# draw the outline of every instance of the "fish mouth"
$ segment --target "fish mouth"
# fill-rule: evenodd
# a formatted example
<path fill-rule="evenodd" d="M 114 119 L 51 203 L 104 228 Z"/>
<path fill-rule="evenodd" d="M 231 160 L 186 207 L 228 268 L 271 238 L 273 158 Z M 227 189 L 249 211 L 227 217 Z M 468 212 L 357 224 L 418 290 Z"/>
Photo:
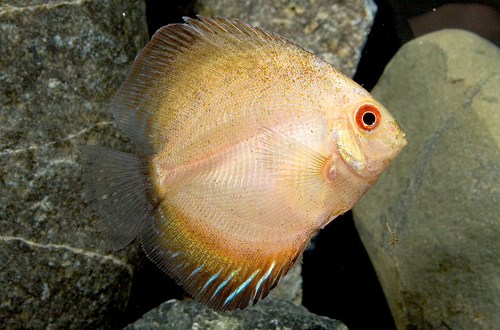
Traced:
<path fill-rule="evenodd" d="M 403 130 L 398 122 L 394 119 L 393 123 L 394 131 L 397 132 L 395 136 L 396 144 L 397 146 L 398 144 L 399 148 L 398 150 L 400 150 L 405 146 L 407 145 L 406 133 Z"/>
<path fill-rule="evenodd" d="M 403 131 L 398 127 L 399 129 L 399 134 L 397 134 L 394 138 L 394 149 L 397 153 L 401 151 L 403 147 L 407 145 L 406 133 Z"/>
<path fill-rule="evenodd" d="M 403 130 L 402 132 L 402 136 L 401 137 L 403 141 L 403 147 L 407 145 L 408 141 L 407 143 L 406 134 Z"/>
<path fill-rule="evenodd" d="M 394 146 L 390 157 L 391 161 L 397 157 L 397 156 L 408 143 L 407 139 L 406 138 L 406 134 L 405 132 L 401 130 L 401 134 L 400 134 L 395 137 Z"/>

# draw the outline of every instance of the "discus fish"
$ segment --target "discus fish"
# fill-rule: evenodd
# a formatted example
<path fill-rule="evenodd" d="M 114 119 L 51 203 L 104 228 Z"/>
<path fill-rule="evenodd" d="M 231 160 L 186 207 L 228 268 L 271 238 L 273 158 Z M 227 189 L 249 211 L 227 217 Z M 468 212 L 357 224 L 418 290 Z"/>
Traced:
<path fill-rule="evenodd" d="M 91 211 L 100 217 L 103 234 L 108 237 L 114 250 L 123 248 L 139 235 L 146 255 L 196 299 L 218 311 L 241 309 L 255 304 L 274 288 L 299 257 L 313 235 L 337 216 L 349 210 L 373 184 L 406 143 L 405 135 L 391 114 L 365 90 L 324 61 L 280 36 L 238 21 L 199 17 L 198 20 L 185 17 L 185 23 L 167 25 L 157 31 L 150 42 L 136 59 L 129 75 L 110 106 L 118 127 L 143 150 L 144 155 L 135 155 L 95 146 L 87 146 L 83 148 L 85 193 Z"/>

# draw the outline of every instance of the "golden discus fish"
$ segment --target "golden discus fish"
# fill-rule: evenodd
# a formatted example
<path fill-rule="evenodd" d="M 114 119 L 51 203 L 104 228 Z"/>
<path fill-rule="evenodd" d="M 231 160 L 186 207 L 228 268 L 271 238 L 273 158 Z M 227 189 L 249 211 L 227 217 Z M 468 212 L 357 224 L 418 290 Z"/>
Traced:
<path fill-rule="evenodd" d="M 95 146 L 87 146 L 83 148 L 85 193 L 91 210 L 99 215 L 103 231 L 115 249 L 123 248 L 139 235 L 146 255 L 196 299 L 216 310 L 242 309 L 256 303 L 270 292 L 290 269 L 315 233 L 336 217 L 352 208 L 406 144 L 405 135 L 389 112 L 365 90 L 324 61 L 278 35 L 237 21 L 199 17 L 199 21 L 185 17 L 185 23 L 168 25 L 160 29 L 137 58 L 127 79 L 111 103 L 111 110 L 120 129 L 144 151 L 144 155 L 134 155 Z"/>

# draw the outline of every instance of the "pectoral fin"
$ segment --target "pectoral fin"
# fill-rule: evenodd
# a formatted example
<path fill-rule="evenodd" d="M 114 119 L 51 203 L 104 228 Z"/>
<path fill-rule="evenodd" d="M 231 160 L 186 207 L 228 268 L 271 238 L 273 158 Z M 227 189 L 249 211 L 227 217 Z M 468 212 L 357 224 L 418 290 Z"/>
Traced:
<path fill-rule="evenodd" d="M 303 185 L 319 185 L 325 182 L 324 168 L 328 161 L 327 157 L 290 137 L 284 134 L 276 132 L 266 127 L 260 129 L 258 138 L 262 143 L 263 147 L 256 151 L 258 162 L 262 163 L 271 173 L 271 175 L 284 184 Z"/>

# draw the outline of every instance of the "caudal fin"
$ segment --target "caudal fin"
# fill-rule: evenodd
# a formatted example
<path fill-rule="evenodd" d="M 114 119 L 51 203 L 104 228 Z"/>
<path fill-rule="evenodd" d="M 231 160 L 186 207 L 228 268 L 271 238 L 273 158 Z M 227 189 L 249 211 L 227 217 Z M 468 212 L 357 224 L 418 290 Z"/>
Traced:
<path fill-rule="evenodd" d="M 150 218 L 158 204 L 152 192 L 152 187 L 148 175 L 147 162 L 146 157 L 126 153 L 98 146 L 86 146 L 81 149 L 84 161 L 83 175 L 85 199 L 89 205 L 89 210 L 99 217 L 98 225 L 105 237 L 109 239 L 113 250 L 121 249 L 130 243 L 137 235 Z"/>

